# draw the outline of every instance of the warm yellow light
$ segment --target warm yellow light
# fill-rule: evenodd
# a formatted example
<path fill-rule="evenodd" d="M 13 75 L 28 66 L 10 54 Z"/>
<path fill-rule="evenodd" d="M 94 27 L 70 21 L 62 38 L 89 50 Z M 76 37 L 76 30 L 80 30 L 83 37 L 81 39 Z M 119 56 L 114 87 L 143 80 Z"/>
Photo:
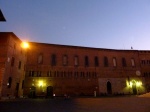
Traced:
<path fill-rule="evenodd" d="M 39 81 L 39 86 L 42 87 L 43 85 L 43 81 Z"/>
<path fill-rule="evenodd" d="M 139 87 L 142 85 L 142 82 L 138 81 L 137 83 L 136 81 L 136 86 Z"/>
<path fill-rule="evenodd" d="M 26 48 L 24 49 L 29 48 L 29 44 L 26 42 L 22 42 L 22 46 L 21 44 L 22 48 Z"/>
<path fill-rule="evenodd" d="M 126 81 L 126 83 L 127 87 L 132 88 L 132 87 L 135 83 L 137 87 L 138 87 L 142 86 L 142 82 L 140 81 L 133 80 L 131 81 Z"/>

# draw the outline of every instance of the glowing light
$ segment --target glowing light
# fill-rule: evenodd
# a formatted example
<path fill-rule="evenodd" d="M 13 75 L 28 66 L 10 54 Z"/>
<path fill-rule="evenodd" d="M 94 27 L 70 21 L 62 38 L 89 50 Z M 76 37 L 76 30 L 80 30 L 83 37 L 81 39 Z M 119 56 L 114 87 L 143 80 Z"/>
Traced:
<path fill-rule="evenodd" d="M 42 87 L 43 85 L 43 81 L 39 81 L 39 86 Z"/>
<path fill-rule="evenodd" d="M 29 44 L 26 42 L 22 42 L 21 46 L 23 46 L 21 47 L 25 49 L 29 48 Z"/>
<path fill-rule="evenodd" d="M 139 87 L 142 85 L 142 82 L 138 81 L 137 83 L 136 81 L 136 86 Z"/>
<path fill-rule="evenodd" d="M 132 88 L 132 87 L 135 83 L 137 87 L 138 87 L 142 86 L 142 82 L 140 81 L 133 80 L 131 81 L 126 81 L 126 83 L 127 87 Z"/>

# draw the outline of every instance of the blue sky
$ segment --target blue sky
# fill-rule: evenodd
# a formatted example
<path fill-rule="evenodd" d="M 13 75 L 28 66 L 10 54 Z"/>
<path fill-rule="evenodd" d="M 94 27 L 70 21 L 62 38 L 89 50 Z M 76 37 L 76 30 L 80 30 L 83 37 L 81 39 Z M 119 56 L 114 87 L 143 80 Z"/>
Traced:
<path fill-rule="evenodd" d="M 79 46 L 94 47 L 98 48 L 119 49 L 130 49 L 132 45 L 132 48 L 138 50 L 150 50 L 150 0 L 0 0 L 0 7 L 7 21 L 5 22 L 0 22 L 0 31 L 5 32 L 3 31 L 14 32 L 22 41 L 30 41 L 46 43 L 58 44 Z"/>

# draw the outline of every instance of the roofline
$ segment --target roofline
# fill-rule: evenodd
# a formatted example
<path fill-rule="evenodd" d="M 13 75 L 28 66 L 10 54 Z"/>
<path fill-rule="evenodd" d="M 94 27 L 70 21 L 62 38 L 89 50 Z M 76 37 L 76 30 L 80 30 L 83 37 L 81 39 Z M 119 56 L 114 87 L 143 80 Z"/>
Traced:
<path fill-rule="evenodd" d="M 135 52 L 140 51 L 138 50 L 130 49 L 132 50 L 128 49 L 113 49 L 103 48 L 89 47 L 81 46 L 67 45 L 56 44 L 46 43 L 34 42 L 30 42 L 28 43 L 39 45 L 49 45 L 54 46 L 67 47 L 81 48 L 90 49 L 100 50 L 104 50 L 117 51 L 133 51 Z"/>
<path fill-rule="evenodd" d="M 12 32 L 0 32 L 0 34 L 12 35 L 13 37 L 14 38 L 20 41 L 21 42 L 23 41 Z"/>

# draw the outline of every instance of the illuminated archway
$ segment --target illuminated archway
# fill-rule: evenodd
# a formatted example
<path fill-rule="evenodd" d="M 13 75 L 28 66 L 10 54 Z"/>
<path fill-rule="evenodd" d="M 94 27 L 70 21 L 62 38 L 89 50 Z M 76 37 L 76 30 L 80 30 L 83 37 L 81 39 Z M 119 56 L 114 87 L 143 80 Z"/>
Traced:
<path fill-rule="evenodd" d="M 137 92 L 136 81 L 134 79 L 132 82 L 132 86 L 133 94 L 137 94 Z"/>

